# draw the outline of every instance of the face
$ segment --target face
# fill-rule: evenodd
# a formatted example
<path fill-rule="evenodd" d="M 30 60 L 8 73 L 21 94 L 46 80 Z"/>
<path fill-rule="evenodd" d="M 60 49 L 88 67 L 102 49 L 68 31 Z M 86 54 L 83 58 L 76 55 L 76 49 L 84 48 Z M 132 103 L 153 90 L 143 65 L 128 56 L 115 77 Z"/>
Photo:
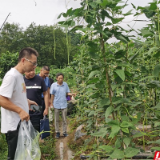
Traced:
<path fill-rule="evenodd" d="M 41 72 L 41 77 L 44 78 L 48 77 L 49 75 L 49 71 L 42 69 L 41 68 L 40 74 Z"/>
<path fill-rule="evenodd" d="M 25 72 L 25 77 L 28 79 L 30 79 L 34 77 L 35 75 L 35 70 L 29 72 Z"/>
<path fill-rule="evenodd" d="M 61 75 L 56 78 L 56 79 L 58 83 L 58 84 L 62 84 L 63 83 L 63 79 L 64 79 L 62 75 Z"/>
<path fill-rule="evenodd" d="M 34 71 L 35 67 L 36 69 L 37 63 L 37 57 L 36 56 L 32 54 L 30 58 L 25 58 L 27 57 L 22 58 L 21 61 L 23 65 L 23 68 L 24 72 L 29 72 Z"/>

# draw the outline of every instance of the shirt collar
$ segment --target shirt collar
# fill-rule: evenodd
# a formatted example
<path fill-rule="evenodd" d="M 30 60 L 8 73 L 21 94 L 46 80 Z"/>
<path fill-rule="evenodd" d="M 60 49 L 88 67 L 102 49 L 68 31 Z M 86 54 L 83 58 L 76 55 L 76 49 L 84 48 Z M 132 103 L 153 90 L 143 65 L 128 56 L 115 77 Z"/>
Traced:
<path fill-rule="evenodd" d="M 62 85 L 59 85 L 56 81 L 57 86 L 64 86 L 64 82 L 63 81 Z"/>

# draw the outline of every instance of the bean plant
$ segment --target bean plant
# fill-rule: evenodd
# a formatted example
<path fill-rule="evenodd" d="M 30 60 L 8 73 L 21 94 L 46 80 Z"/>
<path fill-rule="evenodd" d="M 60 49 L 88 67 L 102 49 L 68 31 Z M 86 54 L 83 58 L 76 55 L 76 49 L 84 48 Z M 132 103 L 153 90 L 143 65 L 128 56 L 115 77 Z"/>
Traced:
<path fill-rule="evenodd" d="M 82 34 L 81 43 L 79 46 L 79 51 L 76 55 L 74 60 L 71 65 L 76 70 L 77 74 L 76 79 L 78 84 L 79 96 L 78 94 L 79 102 L 77 107 L 78 109 L 77 117 L 81 120 L 85 119 L 85 129 L 87 134 L 91 136 L 90 141 L 94 141 L 92 152 L 90 154 L 90 158 L 99 159 L 105 156 L 114 159 L 125 159 L 131 158 L 141 152 L 146 152 L 146 143 L 151 144 L 155 143 L 160 144 L 159 140 L 155 141 L 145 141 L 145 135 L 151 138 L 159 136 L 159 129 L 160 123 L 158 120 L 160 116 L 160 107 L 159 98 L 160 92 L 159 88 L 160 84 L 160 67 L 159 63 L 160 51 L 160 37 L 159 14 L 159 1 L 154 1 L 150 3 L 145 7 L 135 7 L 133 3 L 132 5 L 136 12 L 135 16 L 144 13 L 151 23 L 145 27 L 138 31 L 139 38 L 129 36 L 129 33 L 135 29 L 126 30 L 120 26 L 120 22 L 127 16 L 132 14 L 130 10 L 124 14 L 123 9 L 127 6 L 127 2 L 123 4 L 120 0 L 82 0 L 80 8 L 74 9 L 70 8 L 66 13 L 61 13 L 59 17 L 64 16 L 67 20 L 59 22 L 59 25 L 70 27 L 70 32 L 78 32 Z M 134 140 L 136 138 L 141 138 L 143 147 L 142 148 L 138 147 Z M 120 41 L 110 44 L 107 42 L 113 37 Z M 145 125 L 150 125 L 152 126 L 151 130 L 145 130 Z M 153 150 L 159 150 L 159 147 L 152 147 Z M 83 21 L 83 25 L 79 25 L 79 20 Z M 140 123 L 143 127 L 142 129 L 138 128 Z"/>

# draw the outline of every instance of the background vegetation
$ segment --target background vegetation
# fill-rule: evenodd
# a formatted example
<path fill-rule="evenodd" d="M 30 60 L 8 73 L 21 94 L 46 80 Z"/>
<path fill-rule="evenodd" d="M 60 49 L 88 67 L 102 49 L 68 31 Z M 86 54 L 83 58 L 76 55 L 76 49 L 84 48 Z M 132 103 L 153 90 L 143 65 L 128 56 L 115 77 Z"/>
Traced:
<path fill-rule="evenodd" d="M 45 65 L 52 66 L 52 68 L 63 68 L 69 64 L 69 59 L 72 60 L 74 55 L 77 51 L 77 46 L 80 42 L 80 34 L 76 33 L 71 33 L 67 32 L 61 28 L 56 26 L 37 26 L 33 23 L 29 25 L 30 26 L 25 29 L 21 28 L 19 24 L 12 24 L 6 23 L 3 28 L 0 34 L 0 65 L 1 75 L 0 77 L 3 77 L 5 72 L 12 66 L 14 66 L 17 62 L 17 58 L 16 60 L 17 54 L 14 54 L 18 52 L 23 48 L 29 46 L 35 49 L 39 52 L 38 65 L 41 66 Z M 8 64 L 8 67 L 5 65 Z"/>
<path fill-rule="evenodd" d="M 103 157 L 109 157 L 112 159 L 130 159 L 136 155 L 148 150 L 153 151 L 160 150 L 160 142 L 159 138 L 160 124 L 159 120 L 160 116 L 160 67 L 159 63 L 160 53 L 160 17 L 159 6 L 160 1 L 154 1 L 150 3 L 145 7 L 140 6 L 136 7 L 132 4 L 136 16 L 143 14 L 148 18 L 150 24 L 136 32 L 139 38 L 129 35 L 129 33 L 135 29 L 126 30 L 118 24 L 127 16 L 132 14 L 130 10 L 124 14 L 123 10 L 127 3 L 123 3 L 119 0 L 85 0 L 81 2 L 81 7 L 76 9 L 70 9 L 65 13 L 61 13 L 59 17 L 63 16 L 67 20 L 59 22 L 59 26 L 36 26 L 32 24 L 24 31 L 18 25 L 12 24 L 6 24 L 1 34 L 0 44 L 2 44 L 0 52 L 0 56 L 5 57 L 0 67 L 2 77 L 8 68 L 15 63 L 11 61 L 12 57 L 7 61 L 4 60 L 16 55 L 15 53 L 25 46 L 29 45 L 38 50 L 40 54 L 39 61 L 40 66 L 48 64 L 51 68 L 50 76 L 54 79 L 56 72 L 60 71 L 65 73 L 66 80 L 70 87 L 76 88 L 78 101 L 77 108 L 77 112 L 74 119 L 78 124 L 83 122 L 85 131 L 88 137 L 77 151 L 79 155 L 83 153 L 89 154 L 90 159 L 100 160 Z M 119 41 L 111 44 L 107 41 L 114 37 Z M 84 22 L 82 26 L 78 23 L 81 18 Z M 150 125 L 150 129 L 146 129 L 145 125 Z M 88 143 L 92 142 L 91 147 Z M 8 53 L 7 55 L 2 53 Z"/>

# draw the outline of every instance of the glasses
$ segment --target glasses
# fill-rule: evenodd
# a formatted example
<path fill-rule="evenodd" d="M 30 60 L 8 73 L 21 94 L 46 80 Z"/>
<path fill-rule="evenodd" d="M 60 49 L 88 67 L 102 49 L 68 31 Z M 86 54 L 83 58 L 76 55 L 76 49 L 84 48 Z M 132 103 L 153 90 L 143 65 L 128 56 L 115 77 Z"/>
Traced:
<path fill-rule="evenodd" d="M 24 59 L 26 60 L 31 63 L 32 63 L 33 66 L 37 66 L 38 65 L 37 62 L 33 62 L 29 60 L 26 58 Z"/>

